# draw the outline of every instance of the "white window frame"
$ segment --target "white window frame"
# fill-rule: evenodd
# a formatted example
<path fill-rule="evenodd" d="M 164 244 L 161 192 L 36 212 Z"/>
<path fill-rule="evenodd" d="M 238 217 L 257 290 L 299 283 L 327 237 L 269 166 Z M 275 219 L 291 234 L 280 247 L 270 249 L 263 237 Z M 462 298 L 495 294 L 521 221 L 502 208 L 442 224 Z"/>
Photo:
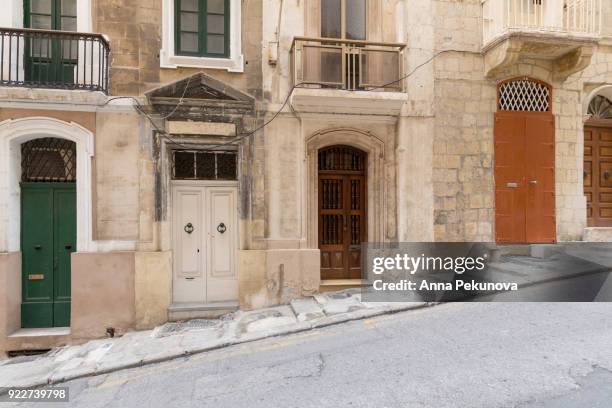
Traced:
<path fill-rule="evenodd" d="M 206 57 L 197 57 L 176 55 L 175 46 L 175 17 L 174 0 L 163 0 L 162 7 L 162 48 L 160 54 L 160 68 L 171 68 L 175 69 L 179 67 L 222 69 L 232 72 L 244 72 L 244 59 L 241 48 L 241 0 L 230 0 L 230 26 L 229 30 L 230 40 L 230 54 L 228 58 Z"/>
<path fill-rule="evenodd" d="M 7 4 L 3 4 L 4 12 L 0 14 L 0 27 L 23 28 L 23 0 L 7 0 Z M 77 0 L 77 31 L 86 33 L 92 31 L 92 0 Z"/>

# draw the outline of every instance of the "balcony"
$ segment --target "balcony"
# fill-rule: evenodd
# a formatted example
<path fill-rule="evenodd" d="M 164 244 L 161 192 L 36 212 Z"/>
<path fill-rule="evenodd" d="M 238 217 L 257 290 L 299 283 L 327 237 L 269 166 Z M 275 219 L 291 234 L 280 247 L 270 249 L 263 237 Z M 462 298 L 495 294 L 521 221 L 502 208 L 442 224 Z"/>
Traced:
<path fill-rule="evenodd" d="M 109 78 L 109 58 L 110 48 L 109 43 L 103 35 L 99 34 L 31 29 L 0 28 L 0 86 L 76 90 L 99 91 L 107 93 Z"/>
<path fill-rule="evenodd" d="M 292 96 L 292 106 L 298 110 L 323 113 L 363 113 L 367 112 L 375 114 L 396 115 L 405 99 L 403 75 L 403 51 L 406 44 L 323 38 L 295 37 L 291 49 L 291 69 L 293 84 L 296 88 Z"/>
<path fill-rule="evenodd" d="M 603 13 L 602 8 L 603 0 L 483 0 L 483 49 L 488 76 L 495 77 L 495 73 L 524 58 L 533 58 L 553 61 L 556 70 L 555 77 L 562 79 L 584 68 L 590 60 L 594 46 L 599 40 L 601 34 Z"/>

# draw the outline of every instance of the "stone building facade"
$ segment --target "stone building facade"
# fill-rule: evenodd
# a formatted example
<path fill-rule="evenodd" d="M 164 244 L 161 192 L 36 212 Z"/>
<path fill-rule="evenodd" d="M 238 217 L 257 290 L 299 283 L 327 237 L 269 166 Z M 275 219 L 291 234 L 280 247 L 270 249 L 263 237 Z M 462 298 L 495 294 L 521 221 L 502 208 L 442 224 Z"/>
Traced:
<path fill-rule="evenodd" d="M 612 5 L 603 0 L 543 0 L 542 4 L 520 0 L 144 0 L 136 2 L 113 0 L 10 0 L 0 22 L 2 37 L 0 99 L 0 351 L 38 349 L 105 336 L 111 327 L 116 333 L 153 327 L 170 319 L 209 316 L 233 310 L 266 307 L 325 290 L 361 284 L 359 243 L 406 241 L 556 242 L 579 240 L 610 240 L 606 199 L 595 202 L 585 180 L 600 180 L 598 194 L 607 194 L 606 158 L 598 156 L 601 175 L 585 170 L 585 126 L 597 128 L 605 149 L 609 117 L 603 108 L 596 112 L 592 100 L 612 100 Z M 505 231 L 506 219 L 529 219 L 533 205 L 520 214 L 501 211 L 509 190 L 500 184 L 502 136 L 495 119 L 523 112 L 518 105 L 504 113 L 499 90 L 523 87 L 545 93 L 540 112 L 519 116 L 545 118 L 552 141 L 537 147 L 551 152 L 549 180 L 528 188 L 550 211 L 534 217 L 547 220 L 530 240 L 530 231 Z M 36 261 L 44 249 L 27 225 L 40 215 L 28 213 L 27 186 L 43 181 L 50 192 L 65 187 L 73 192 L 73 244 L 54 244 L 55 257 L 71 260 L 65 269 Z M 65 171 L 60 178 L 48 178 L 49 164 L 34 178 L 29 154 L 61 154 Z M 56 139 L 70 141 L 72 148 L 53 148 Z M 596 207 L 602 216 L 594 221 L 588 209 Z M 56 238 L 58 220 L 47 219 Z M 59 297 L 60 275 L 68 296 Z M 516 103 L 531 104 L 524 92 Z"/>

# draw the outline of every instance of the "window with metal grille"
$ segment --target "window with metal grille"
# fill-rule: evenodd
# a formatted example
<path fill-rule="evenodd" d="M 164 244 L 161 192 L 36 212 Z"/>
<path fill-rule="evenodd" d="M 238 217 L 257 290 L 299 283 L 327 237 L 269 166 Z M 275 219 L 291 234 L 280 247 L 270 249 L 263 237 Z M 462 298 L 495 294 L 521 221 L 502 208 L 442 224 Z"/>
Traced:
<path fill-rule="evenodd" d="M 612 119 L 612 101 L 603 96 L 598 95 L 593 98 L 590 103 L 588 108 L 588 112 L 592 119 Z"/>
<path fill-rule="evenodd" d="M 173 151 L 173 179 L 186 180 L 237 180 L 237 156 L 236 152 L 212 152 L 190 151 L 177 151 Z"/>
<path fill-rule="evenodd" d="M 518 79 L 501 83 L 499 86 L 499 92 L 498 109 L 504 111 L 520 111 L 547 112 L 551 110 L 551 92 L 550 87 L 542 83 L 528 79 Z"/>
<path fill-rule="evenodd" d="M 56 138 L 41 138 L 32 140 L 21 145 L 21 158 L 22 175 L 21 180 L 24 182 L 76 182 L 76 143 L 69 140 Z"/>
<path fill-rule="evenodd" d="M 331 147 L 320 150 L 318 155 L 320 171 L 352 171 L 361 172 L 365 171 L 366 153 L 350 146 L 333 146 Z"/>

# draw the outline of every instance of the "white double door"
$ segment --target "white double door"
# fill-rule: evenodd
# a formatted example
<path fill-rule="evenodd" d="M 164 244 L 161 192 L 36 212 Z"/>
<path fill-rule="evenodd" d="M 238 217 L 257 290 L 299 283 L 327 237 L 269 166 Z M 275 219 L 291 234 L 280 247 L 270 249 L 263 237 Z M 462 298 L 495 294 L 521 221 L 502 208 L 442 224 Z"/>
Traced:
<path fill-rule="evenodd" d="M 238 239 L 237 200 L 237 186 L 232 184 L 200 184 L 196 182 L 176 182 L 172 185 L 174 270 L 173 277 L 173 302 L 178 303 L 187 302 L 206 303 L 238 300 L 238 285 L 236 273 L 236 255 Z"/>

